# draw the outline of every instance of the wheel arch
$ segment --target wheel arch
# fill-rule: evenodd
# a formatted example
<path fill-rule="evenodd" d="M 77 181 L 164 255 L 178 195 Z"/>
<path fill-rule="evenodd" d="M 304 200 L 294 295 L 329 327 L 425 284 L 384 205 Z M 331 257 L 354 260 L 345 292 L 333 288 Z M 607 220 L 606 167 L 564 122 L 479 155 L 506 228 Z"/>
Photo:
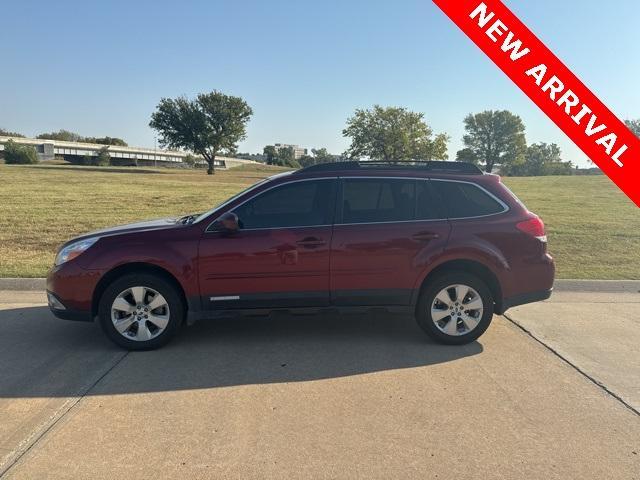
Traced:
<path fill-rule="evenodd" d="M 436 277 L 445 273 L 456 272 L 470 273 L 476 276 L 485 282 L 491 293 L 495 304 L 495 313 L 500 314 L 503 312 L 503 297 L 501 285 L 496 274 L 488 267 L 484 264 L 476 260 L 466 259 L 458 259 L 454 260 L 449 260 L 442 263 L 430 270 L 422 281 L 416 297 L 415 307 L 417 308 L 417 300 L 431 280 Z"/>
<path fill-rule="evenodd" d="M 189 304 L 183 286 L 173 274 L 164 268 L 153 264 L 142 262 L 133 262 L 120 265 L 112 269 L 102 276 L 95 288 L 92 297 L 92 319 L 97 316 L 100 299 L 108 286 L 117 279 L 125 275 L 134 273 L 139 274 L 144 273 L 158 276 L 173 284 L 181 299 L 184 307 L 185 319 Z"/>

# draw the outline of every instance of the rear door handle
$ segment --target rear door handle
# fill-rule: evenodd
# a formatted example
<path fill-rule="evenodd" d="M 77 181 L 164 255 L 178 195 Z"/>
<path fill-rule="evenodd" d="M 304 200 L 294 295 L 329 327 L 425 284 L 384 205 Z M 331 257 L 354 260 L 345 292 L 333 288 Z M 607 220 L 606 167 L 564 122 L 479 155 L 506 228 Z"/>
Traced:
<path fill-rule="evenodd" d="M 296 242 L 296 244 L 304 248 L 316 248 L 322 246 L 326 244 L 326 241 L 323 240 L 315 237 L 308 237 L 303 239 Z"/>
<path fill-rule="evenodd" d="M 415 240 L 420 241 L 428 241 L 436 239 L 437 239 L 441 236 L 437 233 L 433 232 L 420 232 L 415 234 L 411 237 Z"/>

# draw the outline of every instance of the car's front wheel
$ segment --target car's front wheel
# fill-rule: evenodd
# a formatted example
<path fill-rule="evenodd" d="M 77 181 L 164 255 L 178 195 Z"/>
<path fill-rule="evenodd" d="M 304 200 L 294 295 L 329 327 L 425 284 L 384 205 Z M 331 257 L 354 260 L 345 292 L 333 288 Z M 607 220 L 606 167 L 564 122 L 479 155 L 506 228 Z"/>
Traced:
<path fill-rule="evenodd" d="M 416 318 L 419 325 L 430 337 L 440 343 L 456 345 L 465 344 L 476 340 L 489 326 L 493 316 L 494 304 L 491 292 L 485 283 L 476 276 L 463 272 L 451 272 L 435 277 L 423 290 L 417 306 Z"/>
<path fill-rule="evenodd" d="M 158 348 L 167 343 L 175 334 L 182 323 L 184 315 L 184 307 L 175 287 L 171 283 L 160 277 L 148 274 L 128 274 L 117 279 L 106 288 L 99 303 L 99 321 L 104 332 L 112 341 L 124 348 L 131 350 L 146 350 Z"/>

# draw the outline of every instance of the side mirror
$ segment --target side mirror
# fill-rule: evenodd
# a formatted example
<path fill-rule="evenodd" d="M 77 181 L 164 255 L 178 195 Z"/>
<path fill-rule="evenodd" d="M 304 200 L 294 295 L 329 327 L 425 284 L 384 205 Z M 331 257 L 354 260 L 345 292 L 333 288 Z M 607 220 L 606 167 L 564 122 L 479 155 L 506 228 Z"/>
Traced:
<path fill-rule="evenodd" d="M 241 222 L 236 214 L 231 212 L 226 213 L 216 221 L 216 229 L 224 234 L 229 235 L 237 233 L 240 229 Z"/>

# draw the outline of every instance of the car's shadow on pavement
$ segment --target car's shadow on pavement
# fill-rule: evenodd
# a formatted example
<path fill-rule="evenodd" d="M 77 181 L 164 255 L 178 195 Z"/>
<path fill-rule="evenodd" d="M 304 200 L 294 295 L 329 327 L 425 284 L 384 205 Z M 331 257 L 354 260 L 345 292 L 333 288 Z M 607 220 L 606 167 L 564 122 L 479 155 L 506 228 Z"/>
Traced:
<path fill-rule="evenodd" d="M 83 394 L 119 394 L 197 389 L 270 383 L 308 381 L 439 364 L 482 353 L 482 345 L 477 342 L 458 347 L 441 346 L 428 340 L 411 317 L 378 313 L 363 315 L 320 315 L 298 316 L 281 314 L 268 317 L 248 317 L 203 321 L 184 329 L 168 346 L 156 351 L 127 353 L 111 344 L 104 336 L 97 324 L 68 322 L 55 319 L 45 306 L 0 310 L 0 398 L 73 396 Z"/>

